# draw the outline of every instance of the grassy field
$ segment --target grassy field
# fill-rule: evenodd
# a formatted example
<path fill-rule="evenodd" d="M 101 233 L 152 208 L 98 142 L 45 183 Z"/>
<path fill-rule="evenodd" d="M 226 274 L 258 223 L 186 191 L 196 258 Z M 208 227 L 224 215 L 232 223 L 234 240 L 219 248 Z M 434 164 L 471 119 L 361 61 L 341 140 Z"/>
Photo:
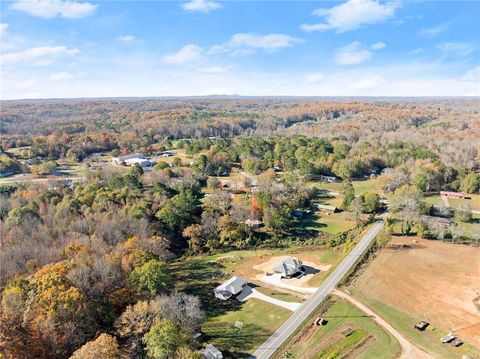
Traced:
<path fill-rule="evenodd" d="M 464 355 L 468 355 L 471 358 L 477 359 L 480 358 L 480 351 L 471 345 L 465 344 L 458 348 L 456 348 L 450 345 L 442 344 L 440 340 L 449 330 L 445 328 L 438 328 L 431 326 L 423 332 L 419 332 L 413 328 L 413 325 L 419 321 L 419 319 L 386 304 L 376 300 L 361 292 L 354 289 L 350 292 L 359 299 L 406 337 L 410 341 L 426 351 L 439 357 L 448 358 L 460 358 Z"/>
<path fill-rule="evenodd" d="M 400 351 L 400 347 L 397 341 L 374 322 L 371 318 L 349 303 L 342 299 L 333 299 L 325 313 L 321 314 L 328 322 L 325 326 L 316 327 L 308 323 L 303 331 L 298 334 L 286 345 L 285 349 L 292 354 L 293 358 L 303 359 L 318 358 L 338 358 L 343 357 L 353 350 L 356 350 L 354 357 L 366 359 L 369 358 L 384 359 L 395 358 Z M 355 331 L 350 335 L 345 337 L 341 333 L 345 328 L 349 328 Z M 278 353 L 276 358 L 280 359 L 283 353 Z"/>
<path fill-rule="evenodd" d="M 212 255 L 192 257 L 174 262 L 172 266 L 172 274 L 177 284 L 176 290 L 182 291 L 199 296 L 207 318 L 202 328 L 208 337 L 207 341 L 217 346 L 222 350 L 227 350 L 241 356 L 252 352 L 263 340 L 274 332 L 292 313 L 288 310 L 257 300 L 250 300 L 242 304 L 236 300 L 222 301 L 215 299 L 213 295 L 213 289 L 233 275 L 238 275 L 256 283 L 255 276 L 261 273 L 253 268 L 256 264 L 262 263 L 275 256 L 290 255 L 322 263 L 335 265 L 345 253 L 341 250 L 298 247 L 284 249 L 265 249 L 236 251 Z M 295 302 L 302 302 L 299 297 L 260 286 L 255 288 L 263 293 L 281 300 Z M 314 278 L 319 284 L 331 270 L 315 274 Z M 245 326 L 238 335 L 234 325 L 236 320 L 244 322 Z"/>
<path fill-rule="evenodd" d="M 379 181 L 379 177 L 374 178 L 361 181 L 352 181 L 353 186 L 354 186 L 356 196 L 357 195 L 363 195 L 369 192 L 379 192 L 378 185 Z"/>
<path fill-rule="evenodd" d="M 477 269 L 480 248 L 464 245 L 411 237 L 394 236 L 390 244 L 381 250 L 349 287 L 352 294 L 393 326 L 406 337 L 419 346 L 432 353 L 436 353 L 438 357 L 453 358 L 469 353 L 470 357 L 480 358 L 480 342 L 478 336 L 480 325 L 480 314 L 475 302 L 480 292 L 480 274 Z M 454 334 L 467 343 L 458 349 L 440 343 L 440 337 L 446 334 L 449 330 L 453 330 Z M 421 320 L 427 320 L 436 330 L 421 333 L 413 329 L 413 325 Z M 392 244 L 409 246 L 400 248 Z"/>
<path fill-rule="evenodd" d="M 280 326 L 284 323 L 291 314 L 290 311 L 256 299 L 252 299 L 221 315 L 209 317 L 202 327 L 202 331 L 207 335 L 207 341 L 223 351 L 228 351 L 236 357 L 245 357 L 250 354 L 267 338 Z M 243 322 L 244 326 L 240 331 L 235 327 L 235 321 Z"/>
<path fill-rule="evenodd" d="M 343 212 L 341 213 L 336 213 L 329 215 L 319 212 L 314 212 L 306 214 L 301 220 L 296 222 L 296 230 L 305 230 L 310 231 L 323 232 L 331 234 L 337 234 L 345 231 L 355 227 L 355 222 L 348 217 L 348 213 Z"/>
<path fill-rule="evenodd" d="M 449 199 L 450 206 L 454 208 L 457 208 L 462 205 L 468 205 L 470 206 L 472 210 L 480 210 L 480 195 L 476 194 L 471 194 L 473 195 L 469 195 L 470 199 Z"/>

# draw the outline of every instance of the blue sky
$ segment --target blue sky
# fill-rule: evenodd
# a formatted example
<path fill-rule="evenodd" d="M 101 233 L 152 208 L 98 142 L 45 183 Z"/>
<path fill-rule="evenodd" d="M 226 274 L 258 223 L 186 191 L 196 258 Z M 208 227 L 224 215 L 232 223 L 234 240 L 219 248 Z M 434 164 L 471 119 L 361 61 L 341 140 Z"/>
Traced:
<path fill-rule="evenodd" d="M 1 99 L 68 97 L 160 96 L 208 95 L 213 94 L 323 96 L 480 96 L 480 1 L 385 1 L 363 0 L 333 1 L 215 1 L 206 0 L 176 1 L 109 1 L 18 0 L 0 2 L 1 18 Z"/>

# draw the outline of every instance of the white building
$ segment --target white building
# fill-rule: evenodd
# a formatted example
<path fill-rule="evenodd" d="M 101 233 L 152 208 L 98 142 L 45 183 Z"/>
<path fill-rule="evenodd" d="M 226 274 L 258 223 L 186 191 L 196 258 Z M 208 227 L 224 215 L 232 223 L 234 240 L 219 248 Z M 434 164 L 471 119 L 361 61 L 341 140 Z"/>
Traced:
<path fill-rule="evenodd" d="M 296 258 L 290 257 L 283 260 L 274 268 L 274 272 L 279 273 L 284 277 L 289 278 L 293 276 L 298 273 L 302 272 L 304 270 L 303 265 L 303 263 L 299 260 Z"/>
<path fill-rule="evenodd" d="M 210 344 L 208 344 L 205 348 L 200 351 L 204 358 L 209 359 L 223 359 L 223 355 L 214 345 Z"/>
<path fill-rule="evenodd" d="M 124 164 L 128 166 L 131 166 L 138 165 L 142 167 L 147 167 L 151 165 L 152 163 L 151 161 L 147 159 L 144 155 L 138 154 L 132 154 L 130 155 L 122 156 L 118 157 L 114 157 L 112 158 L 112 162 L 116 164 Z"/>
<path fill-rule="evenodd" d="M 228 280 L 228 281 L 217 287 L 214 290 L 215 297 L 222 300 L 227 300 L 232 297 L 240 293 L 243 289 L 243 287 L 248 283 L 244 279 L 240 277 L 234 276 Z"/>

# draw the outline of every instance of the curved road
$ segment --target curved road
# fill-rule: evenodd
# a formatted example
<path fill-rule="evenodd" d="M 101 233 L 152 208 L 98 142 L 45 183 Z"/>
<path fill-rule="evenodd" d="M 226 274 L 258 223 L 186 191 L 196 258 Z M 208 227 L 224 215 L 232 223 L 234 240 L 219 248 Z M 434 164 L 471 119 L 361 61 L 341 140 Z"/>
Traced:
<path fill-rule="evenodd" d="M 253 354 L 249 359 L 269 359 L 283 344 L 311 314 L 324 299 L 329 295 L 342 279 L 347 274 L 370 245 L 383 227 L 383 220 L 378 220 L 372 227 L 352 250 L 333 271 L 314 294 L 297 310 L 293 314 L 285 323 L 262 344 Z"/>
<path fill-rule="evenodd" d="M 402 349 L 402 353 L 399 359 L 409 359 L 413 358 L 418 359 L 433 359 L 433 356 L 430 355 L 414 345 L 409 341 L 400 333 L 390 325 L 390 324 L 380 317 L 369 308 L 364 305 L 359 301 L 347 294 L 338 290 L 334 290 L 333 294 L 338 296 L 347 300 L 371 317 L 376 322 L 392 335 L 399 343 Z"/>

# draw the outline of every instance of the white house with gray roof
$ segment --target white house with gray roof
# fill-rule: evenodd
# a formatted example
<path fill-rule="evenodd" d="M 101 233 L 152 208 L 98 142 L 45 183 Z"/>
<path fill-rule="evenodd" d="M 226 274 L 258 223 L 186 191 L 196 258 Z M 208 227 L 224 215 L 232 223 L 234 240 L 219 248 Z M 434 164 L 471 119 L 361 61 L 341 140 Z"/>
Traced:
<path fill-rule="evenodd" d="M 240 277 L 234 276 L 228 280 L 228 281 L 217 287 L 214 290 L 215 297 L 222 300 L 227 300 L 230 298 L 239 294 L 247 283 L 244 279 Z"/>
<path fill-rule="evenodd" d="M 289 278 L 293 276 L 298 273 L 300 273 L 304 271 L 303 264 L 301 261 L 296 258 L 292 257 L 288 257 L 280 262 L 277 266 L 274 267 L 274 271 L 275 273 L 279 273 L 284 277 Z"/>

